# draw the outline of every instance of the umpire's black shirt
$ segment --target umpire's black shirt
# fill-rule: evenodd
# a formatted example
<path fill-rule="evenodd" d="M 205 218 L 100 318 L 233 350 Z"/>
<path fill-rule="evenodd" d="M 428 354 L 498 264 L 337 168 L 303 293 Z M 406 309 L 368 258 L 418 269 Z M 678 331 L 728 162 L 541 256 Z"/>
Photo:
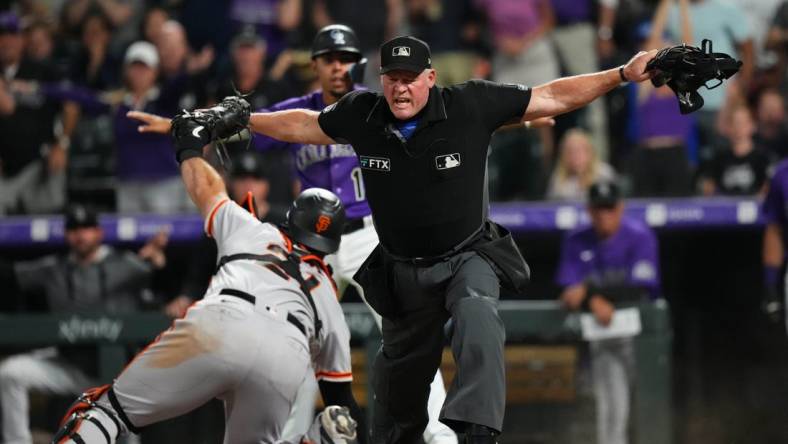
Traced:
<path fill-rule="evenodd" d="M 420 119 L 414 134 L 406 141 L 395 127 L 396 120 L 382 94 L 365 91 L 355 91 L 347 94 L 336 103 L 325 108 L 318 119 L 324 133 L 339 142 L 350 143 L 358 155 L 368 200 L 381 244 L 391 253 L 408 257 L 433 257 L 449 251 L 480 228 L 487 214 L 485 190 L 486 157 L 491 134 L 504 123 L 522 117 L 530 101 L 531 89 L 517 85 L 503 85 L 481 80 L 476 80 L 445 88 L 435 86 L 430 91 L 427 105 L 419 114 Z"/>

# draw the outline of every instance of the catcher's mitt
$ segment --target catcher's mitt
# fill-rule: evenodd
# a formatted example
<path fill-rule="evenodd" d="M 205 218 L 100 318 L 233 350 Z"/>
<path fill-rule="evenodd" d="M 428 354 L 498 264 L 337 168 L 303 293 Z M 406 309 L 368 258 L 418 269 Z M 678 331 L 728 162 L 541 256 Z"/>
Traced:
<path fill-rule="evenodd" d="M 736 74 L 742 65 L 741 61 L 737 60 L 726 54 L 712 52 L 712 44 L 710 40 L 704 39 L 701 48 L 684 44 L 662 49 L 656 55 L 647 65 L 646 70 L 653 73 L 651 81 L 656 88 L 666 84 L 677 94 L 681 113 L 686 114 L 693 112 L 701 108 L 704 102 L 697 90 L 702 86 L 711 89 L 718 87 L 725 80 Z M 710 86 L 706 83 L 712 80 L 719 80 L 716 84 Z"/>
<path fill-rule="evenodd" d="M 216 106 L 206 109 L 198 109 L 190 112 L 186 111 L 172 119 L 171 133 L 175 141 L 176 151 L 176 158 L 180 162 L 190 157 L 201 156 L 203 146 L 211 142 L 228 138 L 242 131 L 248 126 L 251 110 L 251 106 L 243 97 L 235 96 L 227 96 Z"/>

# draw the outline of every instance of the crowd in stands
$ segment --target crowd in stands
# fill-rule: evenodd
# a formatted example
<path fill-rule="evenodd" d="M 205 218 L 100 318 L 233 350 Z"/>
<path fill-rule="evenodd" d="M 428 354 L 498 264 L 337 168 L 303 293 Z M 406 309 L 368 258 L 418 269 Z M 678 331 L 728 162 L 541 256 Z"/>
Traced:
<path fill-rule="evenodd" d="M 168 137 L 137 132 L 138 123 L 125 116 L 130 109 L 171 116 L 183 109 L 208 106 L 237 91 L 246 94 L 256 110 L 316 88 L 308 50 L 316 28 L 338 22 L 354 27 L 369 61 L 365 86 L 377 88 L 378 45 L 391 36 L 409 33 L 430 43 L 439 83 L 450 84 L 476 78 L 535 86 L 563 75 L 576 75 L 622 64 L 636 51 L 685 42 L 700 46 L 702 39 L 711 39 L 714 51 L 729 53 L 745 63 L 733 81 L 701 92 L 706 104 L 698 113 L 680 115 L 676 95 L 667 87 L 655 88 L 648 83 L 625 85 L 586 108 L 558 118 L 555 128 L 501 129 L 493 140 L 490 163 L 491 191 L 493 200 L 530 199 L 582 200 L 589 185 L 598 178 L 618 178 L 629 196 L 654 197 L 762 194 L 771 168 L 786 154 L 788 138 L 785 113 L 788 2 L 777 0 L 383 0 L 357 2 L 346 0 L 236 0 L 225 2 L 98 0 L 54 1 L 0 1 L 0 203 L 0 214 L 58 213 L 70 202 L 90 202 L 104 211 L 174 213 L 193 211 L 179 180 Z M 272 183 L 271 198 L 276 205 L 288 202 L 295 190 L 288 156 L 266 153 L 265 162 Z"/>

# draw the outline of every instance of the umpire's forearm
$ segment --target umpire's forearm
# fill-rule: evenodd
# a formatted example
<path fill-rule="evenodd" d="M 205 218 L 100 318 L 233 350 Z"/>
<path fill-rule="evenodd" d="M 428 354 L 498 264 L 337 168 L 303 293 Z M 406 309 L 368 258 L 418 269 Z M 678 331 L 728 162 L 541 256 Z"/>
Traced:
<path fill-rule="evenodd" d="M 595 73 L 573 76 L 559 79 L 537 88 L 544 88 L 546 93 L 552 100 L 556 107 L 552 115 L 557 115 L 569 112 L 584 106 L 623 83 L 617 68 Z"/>
<path fill-rule="evenodd" d="M 186 189 L 190 197 L 199 210 L 203 217 L 207 217 L 214 206 L 218 201 L 227 197 L 225 184 L 222 178 L 219 174 L 208 162 L 201 158 L 197 157 L 193 157 L 183 161 L 180 166 L 182 178 Z"/>
<path fill-rule="evenodd" d="M 303 109 L 288 110 L 266 113 L 253 113 L 250 117 L 249 123 L 253 131 L 285 142 L 307 144 L 333 144 L 333 140 L 323 133 L 318 123 L 319 112 Z"/>

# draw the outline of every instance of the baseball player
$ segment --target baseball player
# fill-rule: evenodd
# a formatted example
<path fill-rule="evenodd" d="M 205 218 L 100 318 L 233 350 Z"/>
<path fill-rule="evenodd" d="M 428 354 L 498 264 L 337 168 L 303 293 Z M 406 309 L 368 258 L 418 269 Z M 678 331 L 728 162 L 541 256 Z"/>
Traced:
<path fill-rule="evenodd" d="M 205 232 L 216 240 L 219 256 L 216 272 L 203 299 L 191 306 L 187 313 L 136 357 L 112 384 L 90 390 L 73 405 L 54 441 L 58 443 L 114 443 L 119 436 L 156 422 L 183 414 L 216 397 L 224 401 L 226 413 L 225 443 L 298 443 L 302 437 L 283 438 L 282 429 L 300 386 L 316 375 L 326 404 L 339 404 L 320 414 L 309 438 L 310 442 L 337 443 L 356 442 L 355 422 L 351 417 L 361 418 L 349 384 L 352 379 L 348 330 L 324 256 L 337 250 L 346 213 L 339 199 L 327 190 L 309 189 L 301 193 L 289 210 L 287 223 L 282 227 L 260 222 L 254 215 L 229 199 L 221 176 L 201 158 L 202 148 L 218 135 L 191 113 L 174 118 L 173 129 L 178 160 L 186 188 L 205 219 Z M 222 103 L 223 109 L 233 108 L 233 104 Z"/>
<path fill-rule="evenodd" d="M 762 302 L 764 311 L 773 321 L 778 322 L 784 319 L 786 331 L 788 331 L 788 316 L 785 316 L 785 306 L 788 301 L 788 285 L 785 285 L 784 294 L 780 295 L 781 279 L 783 284 L 788 281 L 788 275 L 781 276 L 781 271 L 784 265 L 785 252 L 788 247 L 788 235 L 786 231 L 788 223 L 788 159 L 778 164 L 770 181 L 768 193 L 764 200 L 762 209 L 765 225 L 762 252 L 762 260 L 764 268 L 764 288 L 765 292 Z"/>
<path fill-rule="evenodd" d="M 343 232 L 341 245 L 338 251 L 326 259 L 331 263 L 336 278 L 340 286 L 353 285 L 363 297 L 363 289 L 351 278 L 378 243 L 378 237 L 373 225 L 359 162 L 351 145 L 342 143 L 323 144 L 319 145 L 282 142 L 259 134 L 252 140 L 257 150 L 287 149 L 292 153 L 299 180 L 303 188 L 318 187 L 333 191 L 342 201 L 347 213 L 348 221 Z M 359 41 L 352 29 L 343 25 L 330 25 L 320 30 L 315 37 L 311 51 L 314 69 L 322 88 L 305 96 L 285 100 L 263 111 L 277 111 L 302 108 L 318 111 L 336 102 L 349 91 L 357 89 L 347 71 L 362 58 Z M 453 431 L 438 420 L 440 408 L 447 396 L 441 375 L 438 370 L 431 385 L 429 404 L 429 422 L 423 437 L 426 444 L 457 444 L 457 438 Z M 146 132 L 169 132 L 169 120 L 148 113 L 133 112 L 128 115 L 145 123 L 139 130 Z M 300 420 L 305 416 L 311 421 L 314 393 L 303 395 L 303 401 L 298 401 L 299 411 L 305 411 Z M 381 317 L 371 309 L 380 329 Z"/>

